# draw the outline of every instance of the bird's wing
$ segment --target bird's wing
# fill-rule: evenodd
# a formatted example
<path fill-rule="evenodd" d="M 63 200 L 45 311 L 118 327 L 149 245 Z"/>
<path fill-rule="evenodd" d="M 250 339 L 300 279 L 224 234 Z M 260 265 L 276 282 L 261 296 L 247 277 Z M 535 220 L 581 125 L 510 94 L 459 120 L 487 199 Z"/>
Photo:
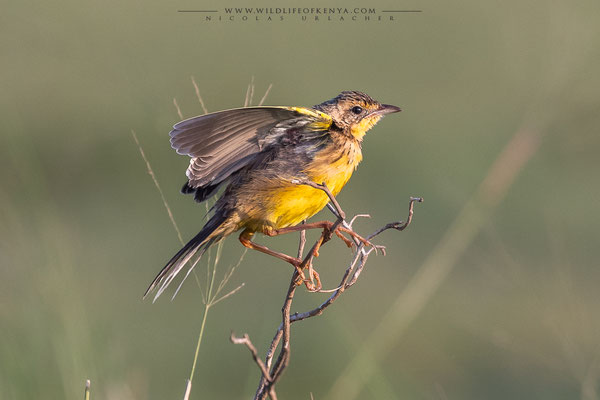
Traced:
<path fill-rule="evenodd" d="M 252 162 L 256 155 L 284 137 L 327 131 L 332 124 L 331 116 L 316 110 L 297 107 L 248 107 L 221 111 L 192 118 L 177 123 L 170 133 L 171 145 L 178 153 L 192 157 L 186 173 L 189 180 L 188 185 L 191 189 L 218 185 L 236 171 Z"/>

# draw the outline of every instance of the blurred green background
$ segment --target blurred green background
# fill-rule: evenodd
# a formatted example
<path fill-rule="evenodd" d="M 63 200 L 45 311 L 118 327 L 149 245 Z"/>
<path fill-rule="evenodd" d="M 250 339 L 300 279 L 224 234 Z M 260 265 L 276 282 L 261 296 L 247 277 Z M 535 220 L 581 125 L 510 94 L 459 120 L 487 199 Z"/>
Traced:
<path fill-rule="evenodd" d="M 92 399 L 180 399 L 190 370 L 203 310 L 200 291 L 192 278 L 173 302 L 164 297 L 155 304 L 140 298 L 152 278 L 180 245 L 130 132 L 135 130 L 186 240 L 201 227 L 205 207 L 178 193 L 188 161 L 170 149 L 167 133 L 178 118 L 172 99 L 176 98 L 185 118 L 202 113 L 189 77 L 194 76 L 209 111 L 241 106 L 252 76 L 256 85 L 255 103 L 273 83 L 266 105 L 313 105 L 348 89 L 365 91 L 381 101 L 402 106 L 403 112 L 387 118 L 365 137 L 365 160 L 338 199 L 348 214 L 369 212 L 373 219 L 357 222 L 356 230 L 367 233 L 386 222 L 405 218 L 408 196 L 424 196 L 409 231 L 384 233 L 378 241 L 388 246 L 388 256 L 373 256 L 358 283 L 322 316 L 294 325 L 292 362 L 278 388 L 280 399 L 358 398 L 447 399 L 598 399 L 600 370 L 599 172 L 600 120 L 600 6 L 597 1 L 553 2 L 536 1 L 376 2 L 376 9 L 423 9 L 421 14 L 398 14 L 395 22 L 204 22 L 201 15 L 176 13 L 176 9 L 223 9 L 219 2 L 170 1 L 66 2 L 3 2 L 0 18 L 1 85 L 0 130 L 0 399 L 79 398 L 86 378 L 92 380 Z M 248 333 L 263 355 L 275 331 L 291 268 L 259 254 L 248 253 L 227 287 L 246 283 L 242 290 L 210 310 L 191 397 L 245 399 L 253 396 L 259 374 L 246 349 L 229 343 L 229 332 Z M 518 131 L 534 132 L 539 141 L 520 164 L 509 160 L 499 168 L 516 178 L 471 221 L 466 210 L 478 209 L 476 193 L 497 157 Z M 327 287 L 335 287 L 351 253 L 337 242 L 324 248 L 316 266 Z M 456 223 L 467 230 L 449 234 L 456 258 L 427 261 Z M 218 273 L 236 263 L 243 250 L 234 238 L 227 240 Z M 293 311 L 304 311 L 326 297 L 299 290 Z M 414 277 L 443 266 L 448 273 L 422 279 L 430 290 L 414 290 Z M 259 240 L 293 253 L 296 237 Z M 337 6 L 341 1 L 280 3 L 275 6 Z M 375 329 L 384 334 L 383 352 L 370 353 Z M 232 6 L 273 6 L 235 1 Z M 207 264 L 200 265 L 197 274 L 204 277 Z M 406 324 L 390 323 L 390 315 Z"/>

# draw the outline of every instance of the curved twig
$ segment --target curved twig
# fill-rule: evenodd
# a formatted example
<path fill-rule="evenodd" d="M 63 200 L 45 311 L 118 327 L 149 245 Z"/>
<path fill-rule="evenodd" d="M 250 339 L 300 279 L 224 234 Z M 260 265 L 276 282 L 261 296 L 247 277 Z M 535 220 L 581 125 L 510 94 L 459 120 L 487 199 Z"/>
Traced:
<path fill-rule="evenodd" d="M 289 363 L 291 348 L 290 340 L 292 323 L 320 315 L 347 289 L 354 285 L 365 266 L 370 253 L 374 250 L 383 249 L 382 246 L 371 245 L 369 241 L 384 232 L 390 229 L 402 231 L 412 223 L 414 203 L 424 201 L 418 197 L 410 197 L 408 216 L 406 221 L 392 222 L 387 224 L 376 230 L 362 241 L 351 235 L 356 247 L 353 258 L 346 268 L 336 289 L 328 290 L 315 290 L 315 292 L 332 293 L 327 299 L 315 308 L 301 313 L 296 312 L 291 315 L 291 308 L 296 289 L 298 285 L 299 274 L 297 269 L 294 269 L 282 307 L 282 321 L 277 329 L 266 353 L 265 362 L 259 359 L 255 349 L 246 334 L 241 338 L 231 337 L 232 342 L 246 345 L 249 349 L 262 374 L 254 399 L 259 400 L 269 397 L 273 400 L 277 398 L 274 388 Z M 349 224 L 345 219 L 345 213 L 331 192 L 324 183 L 320 184 L 309 181 L 293 180 L 292 184 L 305 185 L 324 191 L 330 199 L 329 208 L 337 219 L 333 224 L 330 234 L 340 225 L 350 230 L 357 217 L 371 217 L 366 214 L 359 214 L 353 217 Z M 306 255 L 301 264 L 302 268 L 311 265 L 316 252 L 328 240 L 325 231 L 316 241 Z M 302 258 L 306 242 L 305 230 L 301 230 L 298 252 L 298 258 Z M 276 350 L 281 342 L 281 346 L 277 359 L 273 362 Z M 366 245 L 370 245 L 370 249 L 365 249 Z"/>

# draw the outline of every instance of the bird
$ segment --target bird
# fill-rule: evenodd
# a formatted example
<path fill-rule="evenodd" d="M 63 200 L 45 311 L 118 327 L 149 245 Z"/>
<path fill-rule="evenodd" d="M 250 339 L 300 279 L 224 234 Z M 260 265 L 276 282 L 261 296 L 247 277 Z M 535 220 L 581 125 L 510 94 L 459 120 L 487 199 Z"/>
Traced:
<path fill-rule="evenodd" d="M 172 257 L 151 283 L 143 297 L 156 290 L 154 301 L 158 298 L 195 254 L 201 255 L 211 246 L 235 232 L 242 230 L 239 239 L 244 246 L 282 259 L 298 268 L 301 260 L 272 250 L 251 240 L 256 232 L 271 236 L 311 228 L 332 228 L 327 221 L 298 225 L 320 211 L 330 201 L 327 191 L 297 182 L 311 182 L 324 185 L 333 197 L 341 191 L 363 158 L 361 149 L 364 135 L 385 115 L 401 111 L 400 107 L 381 103 L 364 93 L 357 91 L 343 91 L 335 97 L 311 107 L 279 106 L 262 106 L 238 108 L 215 112 L 187 119 L 175 124 L 170 134 L 170 145 L 179 154 L 191 157 L 186 173 L 187 179 L 180 192 L 192 195 L 197 202 L 203 202 L 225 187 L 211 209 L 211 216 L 199 232 Z M 191 265 L 182 281 L 187 277 L 195 264 Z"/>

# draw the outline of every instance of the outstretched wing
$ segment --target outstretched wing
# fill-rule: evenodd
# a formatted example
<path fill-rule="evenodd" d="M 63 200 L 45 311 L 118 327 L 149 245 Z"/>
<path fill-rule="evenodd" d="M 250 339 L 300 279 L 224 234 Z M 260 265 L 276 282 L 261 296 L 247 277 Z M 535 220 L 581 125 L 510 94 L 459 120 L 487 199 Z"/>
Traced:
<path fill-rule="evenodd" d="M 279 141 L 282 137 L 299 136 L 313 132 L 323 132 L 328 130 L 332 123 L 331 116 L 316 110 L 296 107 L 249 107 L 222 111 L 196 117 L 179 122 L 170 133 L 172 146 L 178 153 L 192 157 L 186 173 L 189 180 L 183 191 L 191 192 L 195 190 L 212 191 L 232 174 L 252 162 L 257 155 Z"/>

